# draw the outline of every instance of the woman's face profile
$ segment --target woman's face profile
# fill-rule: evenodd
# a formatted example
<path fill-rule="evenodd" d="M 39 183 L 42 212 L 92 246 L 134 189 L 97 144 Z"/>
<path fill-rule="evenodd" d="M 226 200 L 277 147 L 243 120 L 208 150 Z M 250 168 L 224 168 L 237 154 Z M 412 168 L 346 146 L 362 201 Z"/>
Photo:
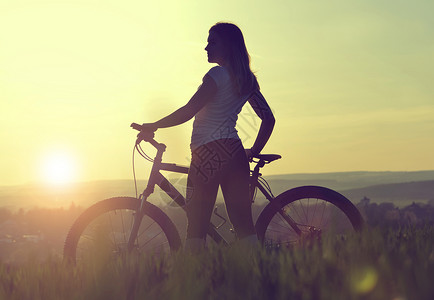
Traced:
<path fill-rule="evenodd" d="M 213 31 L 210 31 L 208 38 L 208 43 L 205 49 L 207 52 L 208 58 L 208 62 L 212 63 L 216 63 L 220 65 L 224 65 L 225 61 L 225 50 L 222 39 L 221 39 L 219 35 Z"/>

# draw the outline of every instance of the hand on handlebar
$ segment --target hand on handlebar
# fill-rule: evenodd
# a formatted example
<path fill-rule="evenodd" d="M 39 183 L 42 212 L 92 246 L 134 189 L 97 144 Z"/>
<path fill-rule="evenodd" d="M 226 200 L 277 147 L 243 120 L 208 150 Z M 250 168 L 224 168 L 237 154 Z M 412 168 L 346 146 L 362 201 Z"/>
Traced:
<path fill-rule="evenodd" d="M 141 131 L 151 132 L 155 132 L 158 128 L 154 123 L 143 123 L 141 126 Z"/>
<path fill-rule="evenodd" d="M 132 123 L 131 126 L 133 129 L 138 130 L 141 132 L 137 135 L 137 139 L 136 143 L 138 143 L 143 140 L 148 141 L 154 138 L 154 133 L 157 129 L 157 127 L 152 123 L 145 123 L 141 125 L 140 125 L 136 123 Z"/>

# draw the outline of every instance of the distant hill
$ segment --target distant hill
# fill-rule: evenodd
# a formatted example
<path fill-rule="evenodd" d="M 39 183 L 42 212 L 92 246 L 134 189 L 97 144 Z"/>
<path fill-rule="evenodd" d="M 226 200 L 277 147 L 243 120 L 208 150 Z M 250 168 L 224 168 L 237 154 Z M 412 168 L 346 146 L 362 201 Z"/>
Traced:
<path fill-rule="evenodd" d="M 342 190 L 352 189 L 366 187 L 374 185 L 398 183 L 434 180 L 434 171 L 430 170 L 428 171 L 398 172 L 382 171 L 384 172 L 370 172 L 366 171 L 352 172 L 318 173 L 287 174 L 266 176 L 267 181 L 277 182 L 282 181 L 292 186 L 303 185 L 321 185 L 329 187 L 333 189 Z"/>
<path fill-rule="evenodd" d="M 72 202 L 76 205 L 87 206 L 100 200 L 115 196 L 135 196 L 134 183 L 132 180 L 111 180 L 109 181 L 97 181 L 78 183 L 62 188 L 56 188 L 44 186 L 32 185 L 6 186 L 0 187 L 0 207 L 21 208 L 25 208 L 37 206 L 44 207 L 68 207 Z M 144 186 L 146 182 L 140 181 L 140 186 Z"/>
<path fill-rule="evenodd" d="M 434 171 L 419 171 L 417 172 L 352 172 L 274 175 L 264 177 L 270 185 L 275 195 L 293 187 L 305 185 L 317 185 L 329 187 L 342 193 L 355 203 L 359 202 L 365 196 L 376 202 L 390 201 L 400 206 L 399 203 L 424 202 L 434 198 Z M 78 183 L 66 188 L 56 189 L 34 185 L 8 186 L 0 186 L 0 207 L 21 208 L 28 208 L 36 206 L 45 207 L 67 207 L 72 203 L 86 207 L 100 200 L 115 196 L 135 196 L 134 184 L 133 180 L 114 180 L 112 181 L 98 181 Z M 169 203 L 170 199 L 157 188 L 151 198 L 154 203 Z M 185 188 L 185 177 L 179 180 L 172 178 L 171 181 L 182 193 Z M 139 193 L 141 193 L 146 185 L 146 181 L 138 181 Z"/>
<path fill-rule="evenodd" d="M 401 204 L 408 204 L 408 202 L 426 202 L 432 200 L 434 201 L 434 180 L 429 181 L 423 181 L 403 183 L 388 184 L 376 185 L 363 188 L 347 190 L 342 192 L 345 196 L 353 201 L 358 202 L 357 199 L 359 200 L 365 197 L 369 198 L 372 202 L 392 202 L 398 206 Z"/>

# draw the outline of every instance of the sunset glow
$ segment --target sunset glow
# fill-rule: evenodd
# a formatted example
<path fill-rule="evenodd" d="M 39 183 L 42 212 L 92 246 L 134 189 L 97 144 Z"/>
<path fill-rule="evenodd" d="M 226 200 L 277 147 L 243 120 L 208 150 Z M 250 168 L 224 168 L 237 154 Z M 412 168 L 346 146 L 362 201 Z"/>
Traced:
<path fill-rule="evenodd" d="M 43 181 L 48 184 L 55 185 L 65 185 L 72 182 L 77 179 L 77 171 L 76 167 L 75 162 L 68 154 L 59 152 L 60 153 L 55 153 L 48 156 L 42 161 L 41 169 L 41 173 Z"/>

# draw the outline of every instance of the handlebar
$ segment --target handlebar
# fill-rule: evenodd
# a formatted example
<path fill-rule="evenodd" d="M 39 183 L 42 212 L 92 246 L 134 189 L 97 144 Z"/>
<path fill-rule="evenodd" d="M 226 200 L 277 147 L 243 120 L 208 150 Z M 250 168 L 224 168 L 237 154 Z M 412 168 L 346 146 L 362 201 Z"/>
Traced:
<path fill-rule="evenodd" d="M 154 138 L 154 131 L 143 131 L 143 129 L 142 125 L 135 123 L 133 123 L 129 126 L 136 130 L 141 132 L 137 135 L 136 145 L 137 144 L 139 144 L 142 140 L 148 142 L 158 150 L 163 150 L 163 152 L 166 148 L 166 145 L 157 142 Z"/>

